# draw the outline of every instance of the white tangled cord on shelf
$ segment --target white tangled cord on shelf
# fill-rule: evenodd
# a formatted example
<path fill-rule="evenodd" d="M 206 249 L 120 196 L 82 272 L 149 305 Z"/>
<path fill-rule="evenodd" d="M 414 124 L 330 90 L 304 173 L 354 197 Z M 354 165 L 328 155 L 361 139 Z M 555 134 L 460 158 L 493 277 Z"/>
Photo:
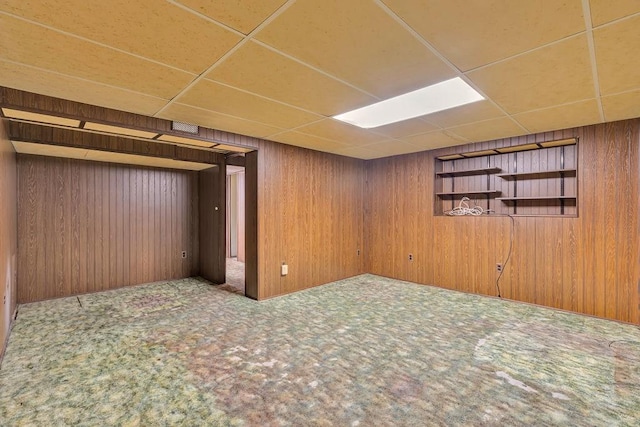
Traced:
<path fill-rule="evenodd" d="M 488 213 L 490 211 L 486 211 L 480 206 L 476 205 L 472 207 L 467 203 L 471 200 L 467 197 L 463 197 L 459 203 L 456 207 L 449 211 L 445 212 L 446 215 L 453 216 L 463 216 L 468 215 L 479 216 L 486 212 Z"/>

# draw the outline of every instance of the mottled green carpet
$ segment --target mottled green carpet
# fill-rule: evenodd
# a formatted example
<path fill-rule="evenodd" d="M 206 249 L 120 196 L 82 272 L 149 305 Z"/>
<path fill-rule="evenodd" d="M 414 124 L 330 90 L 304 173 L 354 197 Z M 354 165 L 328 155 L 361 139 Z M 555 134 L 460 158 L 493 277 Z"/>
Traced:
<path fill-rule="evenodd" d="M 484 297 L 465 294 L 368 275 L 364 275 L 259 303 L 192 278 L 21 306 L 0 373 L 0 425 L 115 425 L 132 426 L 187 425 L 322 425 L 353 426 L 410 425 L 531 425 L 592 426 L 638 425 L 640 417 L 640 331 L 638 327 Z"/>

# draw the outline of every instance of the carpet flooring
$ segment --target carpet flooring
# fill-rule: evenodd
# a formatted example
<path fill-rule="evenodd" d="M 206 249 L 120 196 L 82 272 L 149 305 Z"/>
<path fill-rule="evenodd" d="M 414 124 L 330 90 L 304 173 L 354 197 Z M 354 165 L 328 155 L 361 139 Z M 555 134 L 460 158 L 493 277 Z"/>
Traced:
<path fill-rule="evenodd" d="M 640 415 L 640 329 L 634 326 L 491 298 L 465 294 L 368 275 L 363 275 L 278 298 L 257 302 L 196 279 L 186 279 L 50 301 L 21 305 L 0 372 L 0 426 L 102 425 L 139 426 L 185 425 L 314 426 L 454 425 L 537 426 L 637 426 Z"/>
<path fill-rule="evenodd" d="M 245 294 L 245 266 L 244 262 L 239 261 L 235 258 L 226 258 L 226 284 L 230 291 L 243 295 Z"/>

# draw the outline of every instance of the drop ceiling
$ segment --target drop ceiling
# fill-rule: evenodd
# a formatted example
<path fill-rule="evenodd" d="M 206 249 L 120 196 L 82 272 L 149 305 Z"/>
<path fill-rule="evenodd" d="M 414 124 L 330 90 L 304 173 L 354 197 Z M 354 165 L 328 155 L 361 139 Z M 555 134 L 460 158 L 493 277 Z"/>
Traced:
<path fill-rule="evenodd" d="M 636 0 L 537 0 L 524 1 L 332 0 L 173 0 L 167 1 L 5 0 L 0 3 L 0 86 L 171 120 L 175 120 L 357 158 L 368 159 L 640 116 L 640 2 Z M 331 116 L 457 76 L 485 95 L 485 101 L 381 127 L 365 130 L 333 120 Z"/>

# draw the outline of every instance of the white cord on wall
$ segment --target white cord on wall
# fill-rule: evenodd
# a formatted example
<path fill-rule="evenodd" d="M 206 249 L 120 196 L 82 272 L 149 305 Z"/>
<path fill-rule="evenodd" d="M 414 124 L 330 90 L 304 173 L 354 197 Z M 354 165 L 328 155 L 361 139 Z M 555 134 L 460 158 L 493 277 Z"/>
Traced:
<path fill-rule="evenodd" d="M 490 210 L 485 211 L 481 206 L 476 205 L 472 207 L 467 203 L 471 200 L 465 196 L 460 201 L 458 205 L 450 211 L 446 211 L 445 214 L 451 216 L 463 216 L 468 215 L 479 216 L 485 213 L 489 213 Z"/>

